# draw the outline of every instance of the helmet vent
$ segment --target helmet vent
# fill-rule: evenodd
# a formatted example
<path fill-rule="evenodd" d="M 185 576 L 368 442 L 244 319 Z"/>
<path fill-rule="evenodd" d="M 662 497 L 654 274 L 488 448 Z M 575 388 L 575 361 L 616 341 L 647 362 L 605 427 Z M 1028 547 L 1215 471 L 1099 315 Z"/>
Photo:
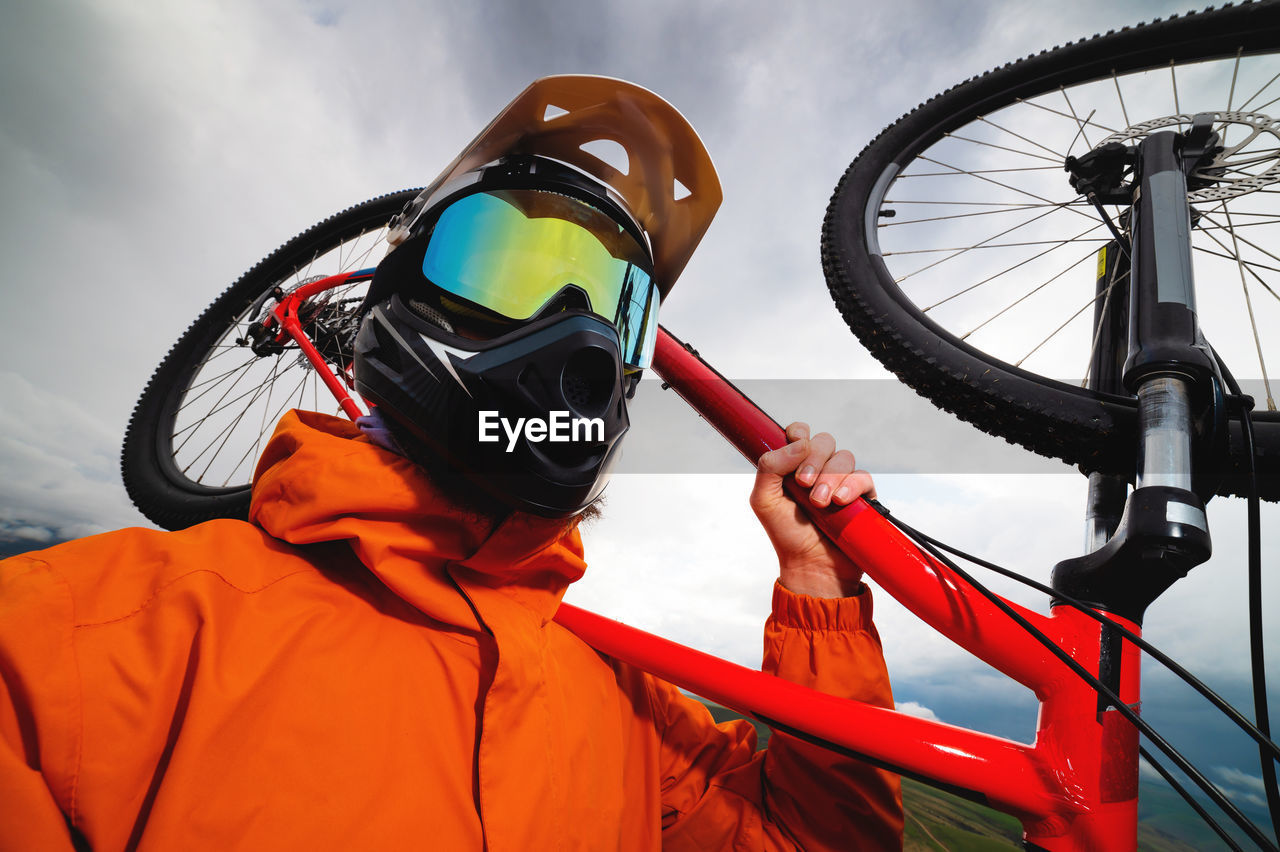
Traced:
<path fill-rule="evenodd" d="M 590 401 L 590 388 L 581 376 L 567 375 L 564 380 L 565 398 L 575 408 L 581 410 L 587 407 Z"/>
<path fill-rule="evenodd" d="M 449 333 L 455 332 L 452 324 L 442 311 L 423 301 L 414 299 L 409 301 L 409 307 L 416 315 Z"/>
<path fill-rule="evenodd" d="M 579 414 L 590 416 L 600 416 L 608 407 L 613 395 L 617 369 L 616 363 L 608 353 L 598 347 L 587 347 L 576 352 L 568 359 L 561 377 L 561 388 L 565 401 Z"/>
<path fill-rule="evenodd" d="M 623 175 L 629 174 L 630 168 L 630 160 L 626 150 L 620 143 L 610 139 L 595 139 L 584 143 L 579 146 L 581 150 L 600 160 Z"/>

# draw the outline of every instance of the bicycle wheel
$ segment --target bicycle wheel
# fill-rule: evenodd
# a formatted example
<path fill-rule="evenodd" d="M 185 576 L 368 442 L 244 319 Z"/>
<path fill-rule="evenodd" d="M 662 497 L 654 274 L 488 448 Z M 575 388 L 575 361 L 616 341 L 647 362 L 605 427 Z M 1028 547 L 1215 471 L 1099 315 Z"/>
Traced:
<path fill-rule="evenodd" d="M 275 354 L 256 356 L 246 341 L 248 327 L 271 305 L 270 294 L 278 287 L 288 291 L 309 280 L 376 265 L 385 253 L 386 223 L 419 191 L 408 189 L 366 201 L 325 220 L 286 243 L 227 288 L 184 333 L 153 374 L 133 411 L 122 448 L 121 469 L 128 494 L 143 514 L 162 528 L 177 529 L 215 518 L 246 518 L 252 474 L 262 447 L 280 415 L 289 408 L 304 408 L 341 414 L 339 406 L 295 345 Z M 366 282 L 332 290 L 310 305 L 308 324 L 311 337 L 327 360 L 342 372 L 348 369 L 358 307 L 368 286 Z"/>
<path fill-rule="evenodd" d="M 1094 344 L 1095 254 L 1112 235 L 1096 209 L 1070 187 L 1063 163 L 1111 139 L 1128 143 L 1156 130 L 1188 128 L 1195 113 L 1212 112 L 1226 143 L 1211 167 L 1193 176 L 1194 244 L 1201 328 L 1238 377 L 1262 380 L 1255 420 L 1263 496 L 1280 500 L 1280 421 L 1268 371 L 1280 364 L 1280 249 L 1280 186 L 1280 3 L 1260 2 L 1202 12 L 1095 36 L 1023 59 L 956 86 L 907 114 L 876 137 L 850 166 L 834 192 L 823 227 L 822 258 L 829 289 L 852 331 L 889 369 L 931 402 L 993 434 L 1085 469 L 1132 476 L 1137 458 L 1136 404 L 1132 398 L 1092 392 L 1082 386 Z M 1232 424 L 1230 474 L 1246 470 L 1239 426 Z M 1243 476 L 1228 475 L 1221 493 L 1242 489 Z M 1108 214 L 1123 228 L 1123 212 L 1113 205 Z"/>

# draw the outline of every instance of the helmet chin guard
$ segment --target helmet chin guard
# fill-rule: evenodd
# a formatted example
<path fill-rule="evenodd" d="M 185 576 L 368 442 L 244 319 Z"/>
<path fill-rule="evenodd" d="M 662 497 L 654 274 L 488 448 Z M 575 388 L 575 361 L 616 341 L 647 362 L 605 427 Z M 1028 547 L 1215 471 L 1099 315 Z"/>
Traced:
<path fill-rule="evenodd" d="M 548 517 L 567 517 L 579 513 L 598 498 L 619 455 L 621 439 L 629 427 L 623 388 L 622 360 L 614 330 L 603 319 L 581 312 L 564 312 L 519 328 L 472 351 L 443 342 L 439 333 L 395 296 L 370 310 L 356 339 L 356 389 L 432 454 L 495 499 L 514 508 Z"/>

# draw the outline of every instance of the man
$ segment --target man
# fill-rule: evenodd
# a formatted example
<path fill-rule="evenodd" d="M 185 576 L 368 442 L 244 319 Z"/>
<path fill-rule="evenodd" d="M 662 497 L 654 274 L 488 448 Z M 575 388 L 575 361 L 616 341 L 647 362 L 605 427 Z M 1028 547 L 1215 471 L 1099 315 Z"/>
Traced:
<path fill-rule="evenodd" d="M 175 533 L 126 530 L 19 557 L 0 566 L 0 849 L 548 849 L 890 848 L 902 845 L 900 798 L 895 777 L 780 734 L 759 754 L 748 723 L 715 727 L 701 705 L 647 674 L 598 654 L 552 620 L 565 588 L 585 570 L 576 521 L 597 502 L 627 425 L 626 401 L 652 355 L 657 310 L 720 203 L 718 182 L 698 137 L 670 105 L 641 88 L 601 77 L 539 80 L 506 109 L 396 223 L 396 247 L 378 267 L 355 346 L 357 388 L 376 409 L 358 425 L 305 412 L 286 414 L 258 464 L 249 521 L 215 521 Z M 765 669 L 819 689 L 890 706 L 892 699 L 860 571 L 824 540 L 782 490 L 782 477 L 795 474 L 816 506 L 847 503 L 873 487 L 831 437 L 793 423 L 788 447 L 762 456 L 750 502 L 779 554 L 780 573 L 766 635 Z M 582 147 L 596 137 L 617 140 L 627 152 L 626 169 L 611 167 Z"/>

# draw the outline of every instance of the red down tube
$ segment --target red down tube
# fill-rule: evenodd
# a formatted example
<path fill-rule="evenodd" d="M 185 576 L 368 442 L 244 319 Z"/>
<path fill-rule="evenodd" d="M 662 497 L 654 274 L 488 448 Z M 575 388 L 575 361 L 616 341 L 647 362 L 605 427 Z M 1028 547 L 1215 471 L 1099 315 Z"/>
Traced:
<path fill-rule="evenodd" d="M 738 711 L 803 732 L 895 770 L 956 791 L 1021 818 L 1031 837 L 1059 836 L 1093 805 L 1059 763 L 1067 759 L 1059 749 L 1031 746 L 834 697 L 705 654 L 565 604 L 555 619 L 599 650 Z M 984 597 L 922 551 L 862 499 L 844 508 L 810 513 L 823 531 L 880 585 L 952 640 L 1046 698 L 1057 691 L 1055 686 L 1074 678 L 1066 668 Z M 760 454 L 786 444 L 783 429 L 687 347 L 661 329 L 654 363 L 657 373 L 754 464 Z M 1033 624 L 1058 638 L 1052 619 L 1014 605 Z M 1077 848 L 1053 843 L 1045 848 Z"/>

